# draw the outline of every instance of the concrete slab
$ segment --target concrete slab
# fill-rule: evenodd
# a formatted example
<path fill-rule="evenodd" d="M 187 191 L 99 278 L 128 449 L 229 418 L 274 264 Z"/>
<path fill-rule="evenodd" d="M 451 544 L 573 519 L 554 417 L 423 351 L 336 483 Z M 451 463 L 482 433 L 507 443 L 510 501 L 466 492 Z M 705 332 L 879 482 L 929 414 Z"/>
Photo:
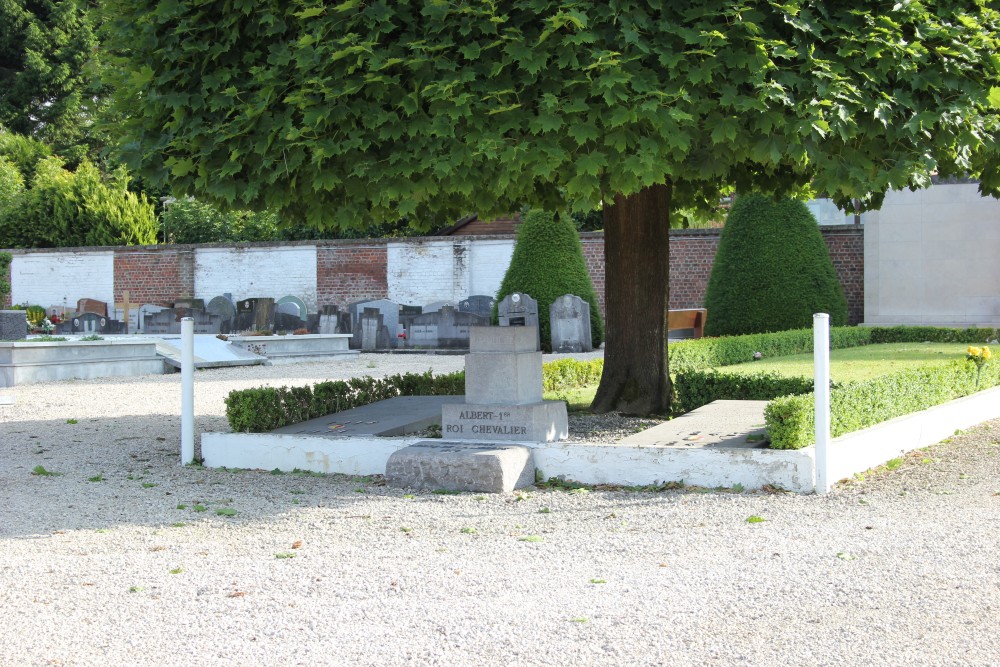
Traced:
<path fill-rule="evenodd" d="M 232 345 L 214 335 L 196 334 L 194 338 L 195 368 L 211 368 L 265 364 L 268 358 Z M 168 336 L 166 337 L 156 337 L 156 353 L 164 358 L 164 362 L 176 368 L 181 368 L 181 341 L 180 336 Z"/>
<path fill-rule="evenodd" d="M 7 406 L 15 404 L 15 400 L 13 396 L 8 396 L 0 395 L 0 406 Z"/>
<path fill-rule="evenodd" d="M 388 457 L 385 474 L 388 486 L 419 490 L 439 490 L 496 493 L 506 492 L 534 484 L 534 467 L 531 447 L 511 444 L 458 442 L 441 440 L 418 442 L 398 450 Z"/>
<path fill-rule="evenodd" d="M 285 435 L 304 435 L 335 438 L 350 436 L 397 436 L 422 430 L 433 424 L 441 424 L 442 405 L 462 400 L 462 396 L 409 396 L 394 398 L 280 428 L 271 433 Z"/>
<path fill-rule="evenodd" d="M 648 446 L 694 448 L 763 448 L 768 443 L 763 410 L 769 401 L 751 401 L 719 400 L 654 427 L 620 440 L 619 444 L 625 446 Z"/>

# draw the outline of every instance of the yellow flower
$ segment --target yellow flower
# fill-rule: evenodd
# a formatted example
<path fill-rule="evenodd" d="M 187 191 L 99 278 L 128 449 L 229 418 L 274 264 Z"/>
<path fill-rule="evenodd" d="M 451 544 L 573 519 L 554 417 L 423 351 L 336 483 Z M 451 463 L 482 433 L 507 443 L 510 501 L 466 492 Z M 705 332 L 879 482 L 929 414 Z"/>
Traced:
<path fill-rule="evenodd" d="M 992 355 L 991 350 L 987 347 L 983 347 L 981 351 L 981 355 L 983 359 L 987 360 L 991 359 Z"/>
<path fill-rule="evenodd" d="M 980 349 L 977 347 L 970 346 L 968 349 L 968 354 L 971 356 L 979 356 L 980 354 Z"/>

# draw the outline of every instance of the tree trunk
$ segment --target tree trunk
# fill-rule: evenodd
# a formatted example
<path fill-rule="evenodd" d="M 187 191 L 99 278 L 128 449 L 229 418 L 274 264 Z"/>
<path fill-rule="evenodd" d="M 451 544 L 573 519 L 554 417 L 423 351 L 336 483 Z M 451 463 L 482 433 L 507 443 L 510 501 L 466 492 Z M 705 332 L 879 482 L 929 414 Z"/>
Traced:
<path fill-rule="evenodd" d="M 648 187 L 629 197 L 616 196 L 613 202 L 604 202 L 606 335 L 604 372 L 591 409 L 595 412 L 617 411 L 634 415 L 663 414 L 669 410 L 671 390 L 667 364 L 667 317 L 669 284 L 669 216 L 671 191 L 669 184 Z"/>

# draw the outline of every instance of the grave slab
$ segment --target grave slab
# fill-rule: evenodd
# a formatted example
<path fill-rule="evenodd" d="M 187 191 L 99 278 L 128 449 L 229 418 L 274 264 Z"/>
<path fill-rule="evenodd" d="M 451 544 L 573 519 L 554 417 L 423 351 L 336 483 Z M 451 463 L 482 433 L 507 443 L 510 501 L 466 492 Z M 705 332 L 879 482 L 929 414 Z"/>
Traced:
<path fill-rule="evenodd" d="M 401 449 L 390 455 L 386 465 L 386 478 L 389 486 L 419 490 L 441 490 L 492 493 L 508 492 L 534 484 L 535 471 L 531 450 L 528 446 L 490 443 L 465 443 L 442 440 L 438 441 L 422 441 Z"/>
<path fill-rule="evenodd" d="M 195 368 L 212 368 L 263 364 L 267 362 L 267 358 L 232 345 L 212 335 L 196 334 L 194 338 L 194 356 Z M 156 353 L 162 357 L 164 362 L 175 368 L 181 368 L 182 342 L 179 336 L 167 337 L 149 338 L 156 341 Z"/>
<path fill-rule="evenodd" d="M 768 441 L 763 410 L 769 401 L 718 400 L 654 427 L 620 440 L 619 444 L 623 446 L 645 446 L 691 448 L 738 448 L 749 449 L 765 447 Z"/>
<path fill-rule="evenodd" d="M 402 396 L 331 414 L 304 422 L 283 427 L 271 432 L 275 434 L 304 435 L 337 438 L 348 436 L 397 436 L 420 431 L 431 425 L 440 423 L 442 406 L 450 401 L 461 400 L 461 396 Z"/>

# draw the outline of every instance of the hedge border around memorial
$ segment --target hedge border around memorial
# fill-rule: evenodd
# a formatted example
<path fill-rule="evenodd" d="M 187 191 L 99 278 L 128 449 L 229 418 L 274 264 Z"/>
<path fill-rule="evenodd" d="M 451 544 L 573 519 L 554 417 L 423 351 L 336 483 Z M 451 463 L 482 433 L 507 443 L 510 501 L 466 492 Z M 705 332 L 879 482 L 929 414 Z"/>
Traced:
<path fill-rule="evenodd" d="M 975 364 L 957 360 L 949 365 L 912 369 L 863 381 L 844 384 L 831 389 L 831 436 L 835 437 L 866 428 L 891 419 L 939 405 L 949 401 L 1000 385 L 1000 364 L 988 364 L 983 368 L 977 385 Z M 803 394 L 784 396 L 773 400 L 765 407 L 765 419 L 772 449 L 798 449 L 815 444 L 813 392 Z"/>

